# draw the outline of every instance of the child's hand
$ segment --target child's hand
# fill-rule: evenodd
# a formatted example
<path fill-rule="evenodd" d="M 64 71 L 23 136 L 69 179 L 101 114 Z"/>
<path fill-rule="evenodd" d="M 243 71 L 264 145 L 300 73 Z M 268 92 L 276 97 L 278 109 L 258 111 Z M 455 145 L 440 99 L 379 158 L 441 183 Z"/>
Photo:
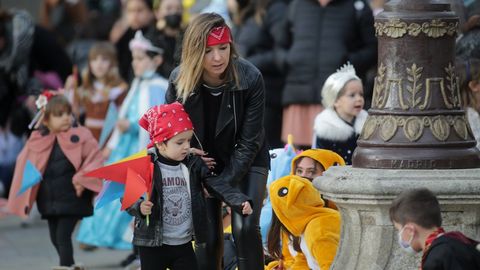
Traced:
<path fill-rule="evenodd" d="M 117 127 L 120 131 L 120 132 L 124 133 L 125 132 L 129 129 L 130 125 L 130 122 L 128 120 L 124 119 L 121 119 L 117 121 Z"/>
<path fill-rule="evenodd" d="M 143 201 L 140 205 L 140 211 L 144 216 L 149 215 L 151 214 L 151 210 L 153 206 L 153 203 L 150 201 Z"/>
<path fill-rule="evenodd" d="M 73 184 L 76 194 L 77 197 L 81 197 L 82 194 L 85 188 L 81 185 L 77 183 L 73 182 Z"/>
<path fill-rule="evenodd" d="M 242 209 L 242 214 L 245 215 L 251 215 L 253 213 L 253 209 L 251 207 L 250 202 L 246 201 L 247 202 L 242 203 L 243 208 Z"/>

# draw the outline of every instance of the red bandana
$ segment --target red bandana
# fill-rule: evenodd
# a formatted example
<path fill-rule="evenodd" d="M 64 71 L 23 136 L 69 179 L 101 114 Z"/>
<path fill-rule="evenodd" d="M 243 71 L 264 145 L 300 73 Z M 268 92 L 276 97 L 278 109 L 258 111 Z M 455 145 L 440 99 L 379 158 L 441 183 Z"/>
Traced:
<path fill-rule="evenodd" d="M 422 265 L 420 269 L 422 269 L 424 262 L 426 258 L 426 254 L 428 254 L 428 251 L 430 247 L 434 240 L 446 233 L 442 227 L 440 227 L 428 236 L 425 242 L 425 248 L 423 252 L 422 259 Z"/>
<path fill-rule="evenodd" d="M 230 32 L 230 30 L 228 26 L 219 26 L 221 27 L 216 27 L 211 30 L 208 35 L 207 40 L 207 47 L 216 45 L 221 44 L 228 43 L 232 42 Z"/>
<path fill-rule="evenodd" d="M 152 147 L 155 143 L 164 142 L 184 131 L 193 130 L 193 125 L 188 115 L 185 111 L 183 107 L 179 102 L 176 102 L 171 104 L 164 104 L 159 106 L 155 106 L 149 109 L 142 117 L 139 121 L 139 125 L 149 133 L 151 142 L 147 147 Z"/>

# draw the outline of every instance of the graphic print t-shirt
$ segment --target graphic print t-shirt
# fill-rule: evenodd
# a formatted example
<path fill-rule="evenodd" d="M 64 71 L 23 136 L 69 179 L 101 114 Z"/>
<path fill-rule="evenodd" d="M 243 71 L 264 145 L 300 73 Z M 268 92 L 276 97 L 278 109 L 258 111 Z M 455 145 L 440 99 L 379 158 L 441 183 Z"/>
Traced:
<path fill-rule="evenodd" d="M 160 163 L 163 185 L 163 244 L 172 245 L 179 245 L 184 244 L 192 240 L 193 228 L 191 201 L 187 180 L 184 176 L 180 164 L 172 166 L 162 163 Z"/>

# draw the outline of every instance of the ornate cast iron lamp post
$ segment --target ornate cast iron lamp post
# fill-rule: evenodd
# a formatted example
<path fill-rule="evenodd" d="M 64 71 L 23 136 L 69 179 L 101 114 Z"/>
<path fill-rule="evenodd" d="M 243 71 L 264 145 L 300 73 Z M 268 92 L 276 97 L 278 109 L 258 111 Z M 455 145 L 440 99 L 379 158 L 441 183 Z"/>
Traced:
<path fill-rule="evenodd" d="M 342 216 L 342 231 L 340 245 L 332 269 L 391 270 L 418 269 L 419 257 L 406 256 L 397 243 L 397 234 L 389 218 L 388 210 L 392 200 L 402 191 L 408 188 L 428 187 L 436 194 L 442 207 L 443 226 L 448 230 L 459 230 L 474 238 L 480 238 L 480 158 L 461 103 L 458 79 L 454 71 L 455 60 L 454 55 L 455 38 L 458 26 L 458 19 L 450 9 L 449 5 L 432 0 L 393 0 L 385 5 L 385 11 L 376 16 L 375 27 L 379 41 L 378 72 L 375 82 L 373 103 L 353 157 L 353 167 L 332 167 L 322 176 L 315 179 L 314 184 L 326 198 L 335 202 L 339 208 Z"/>
<path fill-rule="evenodd" d="M 408 0 L 392 0 L 385 7 L 385 11 L 377 16 L 375 22 L 376 34 L 379 40 L 378 67 L 373 96 L 372 107 L 358 142 L 358 147 L 353 158 L 353 166 L 365 168 L 406 169 L 443 169 L 480 167 L 480 156 L 475 147 L 475 142 L 462 108 L 458 77 L 455 73 L 455 58 L 454 53 L 455 39 L 458 27 L 458 18 L 450 9 L 449 4 L 430 1 Z"/>

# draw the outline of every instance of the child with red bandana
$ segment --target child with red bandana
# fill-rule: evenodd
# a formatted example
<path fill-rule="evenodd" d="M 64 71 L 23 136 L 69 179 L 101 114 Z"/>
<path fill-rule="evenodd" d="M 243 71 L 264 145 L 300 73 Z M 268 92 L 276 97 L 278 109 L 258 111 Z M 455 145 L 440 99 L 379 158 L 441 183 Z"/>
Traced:
<path fill-rule="evenodd" d="M 229 204 L 236 211 L 244 215 L 252 214 L 251 200 L 245 195 L 230 186 L 211 177 L 208 168 L 199 156 L 190 155 L 190 142 L 193 135 L 193 125 L 188 115 L 180 103 L 176 102 L 168 105 L 154 106 L 147 111 L 139 121 L 140 126 L 149 132 L 150 139 L 149 152 L 153 165 L 153 185 L 150 199 L 140 199 L 131 207 L 127 210 L 135 219 L 135 224 L 133 244 L 139 248 L 141 270 L 176 269 L 197 269 L 197 264 L 191 241 L 195 235 L 196 245 L 206 242 L 206 226 L 209 226 L 206 216 L 203 181 L 208 192 Z"/>
<path fill-rule="evenodd" d="M 186 29 L 183 41 L 181 63 L 171 74 L 166 96 L 166 103 L 177 101 L 181 102 L 191 117 L 195 130 L 195 140 L 192 140 L 192 152 L 200 156 L 215 175 L 214 179 L 237 188 L 252 199 L 254 209 L 253 214 L 248 216 L 232 213 L 232 232 L 235 239 L 238 270 L 264 269 L 264 258 L 259 225 L 261 208 L 265 195 L 266 183 L 270 161 L 264 125 L 265 101 L 265 89 L 262 74 L 255 66 L 238 56 L 229 28 L 221 16 L 214 13 L 204 13 L 195 17 Z M 213 226 L 208 227 L 208 243 L 204 246 L 196 246 L 196 253 L 203 256 L 198 256 L 199 268 L 203 270 L 222 270 L 223 236 L 221 213 L 221 201 L 215 198 L 207 198 L 207 215 Z"/>

